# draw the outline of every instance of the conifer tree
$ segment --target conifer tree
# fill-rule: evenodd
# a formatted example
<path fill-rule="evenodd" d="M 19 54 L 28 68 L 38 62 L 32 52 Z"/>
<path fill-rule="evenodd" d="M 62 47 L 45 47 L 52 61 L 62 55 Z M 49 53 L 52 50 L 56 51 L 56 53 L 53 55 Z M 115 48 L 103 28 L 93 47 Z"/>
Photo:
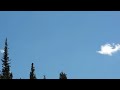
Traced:
<path fill-rule="evenodd" d="M 47 79 L 46 78 L 45 74 L 43 79 Z"/>
<path fill-rule="evenodd" d="M 35 70 L 34 64 L 32 62 L 31 66 L 30 79 L 36 79 Z"/>
<path fill-rule="evenodd" d="M 61 72 L 60 75 L 59 79 L 67 79 L 67 77 L 65 73 Z"/>
<path fill-rule="evenodd" d="M 2 60 L 2 66 L 1 79 L 12 79 L 13 76 L 11 72 L 10 71 L 10 67 L 9 63 L 10 65 L 9 60 L 10 62 L 8 54 L 8 48 L 7 39 L 6 37 L 4 50 L 3 57 L 4 58 L 0 60 Z"/>
<path fill-rule="evenodd" d="M 13 77 L 12 71 L 10 74 L 10 79 L 14 78 Z"/>

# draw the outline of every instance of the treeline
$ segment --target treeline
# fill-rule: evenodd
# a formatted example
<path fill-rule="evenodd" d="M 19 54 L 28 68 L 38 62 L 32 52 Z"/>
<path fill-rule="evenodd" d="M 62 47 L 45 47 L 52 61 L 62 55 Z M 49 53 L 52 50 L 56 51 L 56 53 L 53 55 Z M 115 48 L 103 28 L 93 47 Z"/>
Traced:
<path fill-rule="evenodd" d="M 8 46 L 7 39 L 6 37 L 5 44 L 2 60 L 1 58 L 2 64 L 2 70 L 0 72 L 0 79 L 13 79 L 13 75 L 14 76 L 11 71 L 10 68 L 10 61 L 8 51 Z M 29 79 L 39 79 L 36 77 L 34 64 L 33 62 L 31 65 L 30 75 L 29 73 Z M 65 73 L 61 72 L 59 75 L 59 79 L 67 79 L 67 75 Z M 45 75 L 44 75 L 43 79 L 47 79 Z M 21 79 L 21 78 L 20 77 L 20 79 Z"/>

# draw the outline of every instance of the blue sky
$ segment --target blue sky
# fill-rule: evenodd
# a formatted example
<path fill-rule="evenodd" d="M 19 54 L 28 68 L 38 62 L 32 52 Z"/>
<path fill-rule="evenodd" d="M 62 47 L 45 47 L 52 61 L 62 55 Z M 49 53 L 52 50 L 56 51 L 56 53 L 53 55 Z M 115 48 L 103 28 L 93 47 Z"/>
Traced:
<path fill-rule="evenodd" d="M 66 73 L 68 78 L 73 79 L 99 79 L 104 78 L 102 79 L 120 78 L 120 52 L 118 51 L 111 56 L 105 54 L 101 54 L 96 51 L 100 51 L 102 45 L 115 43 L 116 44 L 120 44 L 120 12 L 114 11 L 0 11 L 0 49 L 4 49 L 4 42 L 6 37 L 8 38 L 9 52 L 9 56 L 11 60 L 11 70 L 13 73 L 14 78 L 29 78 L 30 69 L 31 67 L 31 63 L 34 63 L 36 75 L 38 79 L 42 79 L 44 74 L 49 79 L 59 79 L 59 73 L 62 71 Z M 0 58 L 2 58 L 2 53 L 0 53 Z"/>

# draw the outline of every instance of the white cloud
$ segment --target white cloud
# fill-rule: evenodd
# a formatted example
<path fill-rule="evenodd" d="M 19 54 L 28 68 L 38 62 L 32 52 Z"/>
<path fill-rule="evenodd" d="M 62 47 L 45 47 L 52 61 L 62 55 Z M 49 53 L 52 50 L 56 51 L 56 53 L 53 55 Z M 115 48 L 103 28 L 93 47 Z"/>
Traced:
<path fill-rule="evenodd" d="M 4 53 L 4 50 L 2 49 L 0 49 L 0 53 Z"/>
<path fill-rule="evenodd" d="M 111 44 L 106 44 L 101 46 L 101 50 L 96 52 L 100 53 L 98 54 L 102 54 L 112 56 L 112 54 L 119 51 L 120 49 L 120 44 L 116 44 L 115 46 L 114 42 L 111 46 Z"/>

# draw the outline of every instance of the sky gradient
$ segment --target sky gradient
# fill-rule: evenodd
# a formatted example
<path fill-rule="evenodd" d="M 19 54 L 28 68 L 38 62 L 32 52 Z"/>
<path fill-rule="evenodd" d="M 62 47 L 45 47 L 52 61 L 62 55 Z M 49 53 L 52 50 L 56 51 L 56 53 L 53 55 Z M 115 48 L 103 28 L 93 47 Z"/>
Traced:
<path fill-rule="evenodd" d="M 112 11 L 56 11 L 0 11 L 0 49 L 3 49 L 4 47 L 5 38 L 8 37 L 9 56 L 11 60 L 11 70 L 13 73 L 13 78 L 21 78 L 26 79 L 24 78 L 29 78 L 30 69 L 31 67 L 31 63 L 34 63 L 36 75 L 38 79 L 42 79 L 44 74 L 49 79 L 59 79 L 59 73 L 62 71 L 66 73 L 69 79 L 103 79 L 120 78 L 120 53 L 119 51 L 115 53 L 111 56 L 97 53 L 101 48 L 101 46 L 107 44 L 107 43 L 111 44 L 115 43 L 116 44 L 120 44 L 120 12 Z M 0 53 L 0 58 L 2 58 L 2 53 Z M 1 68 L 1 62 L 0 60 L 0 70 Z"/>

